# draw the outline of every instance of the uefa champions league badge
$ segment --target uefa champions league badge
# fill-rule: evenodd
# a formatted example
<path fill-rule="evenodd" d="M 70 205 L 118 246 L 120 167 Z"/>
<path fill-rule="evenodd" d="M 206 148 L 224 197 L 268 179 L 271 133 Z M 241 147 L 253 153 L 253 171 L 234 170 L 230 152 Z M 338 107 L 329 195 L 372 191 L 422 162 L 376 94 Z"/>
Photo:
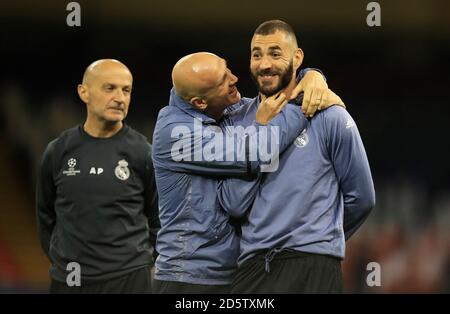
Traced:
<path fill-rule="evenodd" d="M 303 130 L 301 134 L 295 139 L 294 143 L 296 147 L 301 148 L 305 147 L 309 142 L 309 138 L 307 133 L 305 128 L 305 130 Z"/>
<path fill-rule="evenodd" d="M 123 181 L 128 179 L 130 175 L 130 171 L 128 167 L 128 162 L 124 160 L 120 160 L 118 163 L 118 165 L 115 169 L 115 174 L 117 178 Z"/>
<path fill-rule="evenodd" d="M 67 162 L 68 169 L 63 171 L 63 175 L 64 174 L 67 176 L 74 176 L 80 173 L 80 170 L 75 169 L 77 162 L 75 158 L 70 158 Z"/>

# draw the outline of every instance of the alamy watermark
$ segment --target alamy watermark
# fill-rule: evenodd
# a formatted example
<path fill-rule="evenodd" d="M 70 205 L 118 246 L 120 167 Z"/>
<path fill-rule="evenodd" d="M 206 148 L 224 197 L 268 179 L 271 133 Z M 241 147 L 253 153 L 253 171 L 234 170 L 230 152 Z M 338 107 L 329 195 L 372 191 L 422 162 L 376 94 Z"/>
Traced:
<path fill-rule="evenodd" d="M 203 161 L 207 162 L 216 161 L 239 162 L 257 162 L 260 166 L 261 172 L 273 172 L 278 169 L 279 159 L 279 151 L 280 131 L 278 126 L 261 126 L 257 127 L 252 125 L 245 128 L 242 126 L 227 126 L 224 130 L 217 126 L 209 126 L 204 128 L 201 119 L 193 119 L 193 133 L 188 126 L 176 126 L 171 131 L 171 138 L 175 140 L 171 147 L 171 159 L 177 162 L 184 161 Z"/>
<path fill-rule="evenodd" d="M 375 262 L 371 262 L 367 264 L 366 270 L 371 272 L 367 275 L 366 280 L 366 282 L 367 286 L 372 287 L 377 286 L 381 286 L 381 267 L 379 263 Z"/>
<path fill-rule="evenodd" d="M 371 2 L 367 4 L 366 10 L 371 12 L 367 15 L 366 22 L 369 27 L 377 26 L 381 26 L 381 8 L 379 3 L 377 2 Z"/>
<path fill-rule="evenodd" d="M 79 28 L 81 25 L 81 7 L 79 3 L 77 2 L 69 2 L 66 7 L 66 11 L 67 11 L 71 12 L 67 15 L 66 20 L 67 25 L 70 27 L 78 26 Z"/>
<path fill-rule="evenodd" d="M 67 264 L 66 269 L 66 270 L 70 272 L 68 274 L 66 277 L 66 282 L 67 286 L 72 287 L 76 286 L 80 287 L 81 285 L 81 268 L 79 263 L 75 262 L 71 262 Z"/>

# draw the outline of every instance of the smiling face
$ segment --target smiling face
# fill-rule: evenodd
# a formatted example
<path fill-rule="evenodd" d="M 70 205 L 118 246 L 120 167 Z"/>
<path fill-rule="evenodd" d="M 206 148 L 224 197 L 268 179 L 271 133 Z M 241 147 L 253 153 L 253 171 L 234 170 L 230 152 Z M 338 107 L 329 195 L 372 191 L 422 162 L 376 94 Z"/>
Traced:
<path fill-rule="evenodd" d="M 286 88 L 290 84 L 295 82 L 296 71 L 300 66 L 303 56 L 302 52 L 293 43 L 289 35 L 281 31 L 277 31 L 272 34 L 265 35 L 255 34 L 251 43 L 251 56 L 250 67 L 251 75 L 259 91 L 266 96 L 271 96 Z"/>
<path fill-rule="evenodd" d="M 120 123 L 126 118 L 131 98 L 132 82 L 132 76 L 129 70 L 122 64 L 118 62 L 108 61 L 103 62 L 103 63 L 96 65 L 86 74 L 82 84 L 79 85 L 78 90 L 80 97 L 87 106 L 88 116 L 88 120 L 94 120 L 98 123 L 104 123 L 111 124 Z"/>
<path fill-rule="evenodd" d="M 234 104 L 239 102 L 241 97 L 236 85 L 238 81 L 238 79 L 231 71 L 227 66 L 226 60 L 219 58 L 217 61 L 217 67 L 214 72 L 213 77 L 214 75 L 213 81 L 214 80 L 213 86 L 207 92 L 204 97 L 206 105 L 216 111 L 223 111 L 227 107 Z"/>
<path fill-rule="evenodd" d="M 172 78 L 175 89 L 178 95 L 183 99 L 191 104 L 196 109 L 217 120 L 222 117 L 224 109 L 240 101 L 241 97 L 236 85 L 237 85 L 238 79 L 227 66 L 227 62 L 222 58 L 214 54 L 207 52 L 198 52 L 186 56 L 180 59 L 175 65 L 172 72 Z"/>

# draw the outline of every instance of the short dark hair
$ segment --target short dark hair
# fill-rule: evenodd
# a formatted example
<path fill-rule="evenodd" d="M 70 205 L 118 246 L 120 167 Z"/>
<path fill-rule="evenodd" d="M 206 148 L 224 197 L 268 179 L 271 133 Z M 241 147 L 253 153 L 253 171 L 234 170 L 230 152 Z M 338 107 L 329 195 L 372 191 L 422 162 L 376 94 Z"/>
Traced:
<path fill-rule="evenodd" d="M 278 31 L 284 32 L 288 35 L 290 35 L 295 42 L 296 45 L 297 43 L 297 39 L 295 33 L 293 29 L 290 25 L 285 22 L 281 20 L 270 20 L 264 22 L 258 26 L 254 33 L 254 35 L 261 35 L 265 36 L 273 34 Z"/>

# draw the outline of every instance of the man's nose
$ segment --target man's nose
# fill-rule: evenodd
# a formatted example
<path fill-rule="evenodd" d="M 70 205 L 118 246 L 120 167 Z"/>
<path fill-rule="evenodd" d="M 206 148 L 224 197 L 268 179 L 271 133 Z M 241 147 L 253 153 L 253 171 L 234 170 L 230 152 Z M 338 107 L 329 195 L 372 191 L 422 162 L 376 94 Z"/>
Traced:
<path fill-rule="evenodd" d="M 260 69 L 267 69 L 272 67 L 272 63 L 270 59 L 266 56 L 265 56 L 263 57 L 262 58 L 260 64 Z"/>
<path fill-rule="evenodd" d="M 236 84 L 238 81 L 237 75 L 236 77 L 233 73 L 231 73 L 231 77 L 230 84 L 231 86 Z"/>
<path fill-rule="evenodd" d="M 125 94 L 121 89 L 117 89 L 116 93 L 115 91 L 114 99 L 115 101 L 123 103 L 125 99 Z"/>

